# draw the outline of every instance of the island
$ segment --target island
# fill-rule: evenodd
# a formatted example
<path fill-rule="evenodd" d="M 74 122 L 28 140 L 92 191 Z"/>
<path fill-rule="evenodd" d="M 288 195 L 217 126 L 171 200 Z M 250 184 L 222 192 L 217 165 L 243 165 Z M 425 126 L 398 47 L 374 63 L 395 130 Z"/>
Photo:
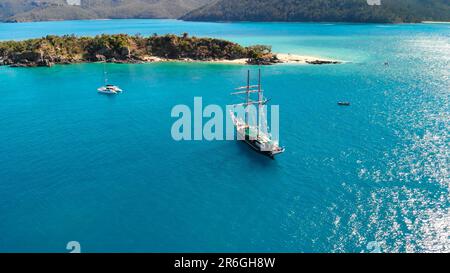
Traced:
<path fill-rule="evenodd" d="M 117 34 L 111 35 L 104 34 L 93 37 L 80 37 L 73 35 L 56 36 L 51 35 L 41 38 L 18 41 L 6 41 L 0 42 L 0 65 L 8 65 L 14 67 L 50 67 L 56 64 L 64 64 L 98 62 L 121 63 L 139 63 L 173 61 L 192 62 L 205 62 L 228 63 L 259 65 L 269 65 L 281 63 L 328 64 L 337 64 L 341 61 L 318 58 L 309 56 L 302 56 L 290 54 L 274 54 L 270 46 L 262 45 L 249 46 L 245 47 L 233 42 L 214 38 L 198 38 L 185 33 L 179 36 L 171 34 L 163 35 L 154 35 L 147 37 L 140 35 Z"/>

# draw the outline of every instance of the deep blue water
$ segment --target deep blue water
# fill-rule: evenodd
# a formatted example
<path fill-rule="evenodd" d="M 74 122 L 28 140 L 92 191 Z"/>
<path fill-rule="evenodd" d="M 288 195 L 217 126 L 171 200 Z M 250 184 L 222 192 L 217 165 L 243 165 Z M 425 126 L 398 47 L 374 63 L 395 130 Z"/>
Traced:
<path fill-rule="evenodd" d="M 169 20 L 110 20 L 92 21 L 0 24 L 0 40 L 22 39 L 50 34 L 66 34 L 93 35 L 103 33 L 189 33 L 193 35 L 221 37 L 245 44 L 270 44 L 276 52 L 323 56 L 346 60 L 350 63 L 331 66 L 279 65 L 262 68 L 264 88 L 272 103 L 280 106 L 281 142 L 288 149 L 274 161 L 256 154 L 243 144 L 229 141 L 193 141 L 175 142 L 169 133 L 174 120 L 169 114 L 175 104 L 193 105 L 193 96 L 202 96 L 204 104 L 224 105 L 234 102 L 229 94 L 233 88 L 244 83 L 247 66 L 234 65 L 165 63 L 136 65 L 88 64 L 27 69 L 0 67 L 0 252 L 67 252 L 65 247 L 68 241 L 79 241 L 83 252 L 226 252 L 369 252 L 368 247 L 376 241 L 382 252 L 450 251 L 450 138 L 450 25 L 309 24 L 291 23 L 192 23 Z M 109 79 L 126 91 L 114 97 L 98 95 L 95 89 L 102 84 L 104 68 L 108 71 Z M 336 101 L 351 101 L 352 107 L 337 107 Z"/>

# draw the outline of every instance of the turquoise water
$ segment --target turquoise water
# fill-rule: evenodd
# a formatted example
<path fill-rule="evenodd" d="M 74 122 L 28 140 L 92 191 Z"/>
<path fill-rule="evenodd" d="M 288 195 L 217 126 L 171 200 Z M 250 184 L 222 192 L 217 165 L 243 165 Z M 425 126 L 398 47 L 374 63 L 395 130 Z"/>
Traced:
<path fill-rule="evenodd" d="M 237 65 L 168 63 L 135 65 L 87 64 L 28 69 L 0 67 L 0 252 L 67 252 L 65 247 L 68 241 L 79 241 L 83 252 L 226 252 L 369 252 L 375 244 L 382 252 L 450 251 L 450 146 L 449 132 L 450 124 L 450 25 L 398 25 L 263 23 L 191 23 L 168 20 L 112 20 L 94 21 L 0 24 L 0 40 L 21 39 L 53 34 L 143 33 L 191 33 L 195 35 L 220 37 L 246 44 L 271 44 L 274 51 L 333 57 L 350 62 L 334 66 L 283 65 L 263 67 L 263 84 L 272 104 L 280 104 L 281 142 L 288 150 L 273 161 L 259 155 L 240 143 L 221 141 L 174 142 L 169 132 L 174 121 L 169 114 L 175 104 L 193 105 L 193 96 L 202 96 L 204 104 L 226 105 L 233 102 L 229 91 L 245 82 L 246 66 Z M 126 91 L 114 97 L 98 95 L 95 89 L 102 84 L 104 66 L 111 80 Z M 351 101 L 352 107 L 337 107 L 336 101 Z"/>

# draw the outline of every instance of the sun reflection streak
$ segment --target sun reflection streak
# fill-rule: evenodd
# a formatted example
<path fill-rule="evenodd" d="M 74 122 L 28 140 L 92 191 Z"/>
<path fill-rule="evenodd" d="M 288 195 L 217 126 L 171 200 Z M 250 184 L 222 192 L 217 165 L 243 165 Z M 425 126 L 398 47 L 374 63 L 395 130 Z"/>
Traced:
<path fill-rule="evenodd" d="M 424 68 L 405 71 L 391 71 L 392 81 L 405 83 L 399 88 L 385 93 L 388 109 L 384 114 L 387 122 L 384 126 L 392 130 L 399 140 L 392 149 L 386 150 L 378 162 L 363 159 L 365 155 L 360 152 L 361 159 L 356 162 L 359 166 L 355 173 L 360 180 L 375 186 L 370 195 L 364 194 L 359 185 L 351 185 L 343 184 L 345 190 L 357 198 L 353 213 L 346 219 L 341 215 L 336 215 L 337 222 L 336 229 L 344 229 L 342 222 L 348 221 L 349 237 L 339 237 L 340 244 L 334 244 L 334 248 L 337 253 L 352 244 L 364 250 L 365 245 L 373 241 L 379 244 L 383 252 L 450 252 L 450 88 L 450 37 L 440 39 L 417 39 L 408 41 L 397 57 L 404 61 Z M 367 212 L 367 207 L 358 205 L 370 203 L 371 210 Z"/>

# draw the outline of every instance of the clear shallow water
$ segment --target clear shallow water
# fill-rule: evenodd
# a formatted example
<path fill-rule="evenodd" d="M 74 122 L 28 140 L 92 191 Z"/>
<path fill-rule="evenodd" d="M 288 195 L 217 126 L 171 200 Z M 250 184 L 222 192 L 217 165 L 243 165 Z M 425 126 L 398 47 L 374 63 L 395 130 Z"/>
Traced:
<path fill-rule="evenodd" d="M 49 34 L 67 34 L 92 35 L 102 33 L 183 33 L 226 38 L 245 44 L 271 44 L 275 51 L 326 56 L 351 61 L 347 64 L 335 66 L 307 66 L 285 65 L 263 67 L 263 83 L 273 103 L 280 105 L 281 141 L 288 150 L 275 161 L 259 156 L 244 145 L 232 142 L 174 142 L 170 136 L 171 108 L 176 104 L 193 105 L 193 96 L 202 96 L 204 104 L 225 105 L 232 102 L 229 90 L 243 83 L 247 67 L 235 65 L 169 63 L 137 65 L 105 65 L 111 80 L 127 91 L 116 98 L 98 95 L 95 90 L 102 82 L 104 64 L 86 64 L 29 69 L 0 68 L 0 251 L 64 252 L 67 241 L 78 240 L 85 252 L 244 251 L 309 252 L 367 252 L 371 242 L 377 242 L 383 252 L 450 251 L 449 156 L 450 108 L 449 104 L 450 38 L 449 25 L 386 25 L 253 23 L 233 24 L 191 23 L 168 20 L 112 20 L 96 21 L 0 24 L 0 40 L 21 39 Z M 344 108 L 335 105 L 340 100 L 352 101 L 352 107 Z"/>

